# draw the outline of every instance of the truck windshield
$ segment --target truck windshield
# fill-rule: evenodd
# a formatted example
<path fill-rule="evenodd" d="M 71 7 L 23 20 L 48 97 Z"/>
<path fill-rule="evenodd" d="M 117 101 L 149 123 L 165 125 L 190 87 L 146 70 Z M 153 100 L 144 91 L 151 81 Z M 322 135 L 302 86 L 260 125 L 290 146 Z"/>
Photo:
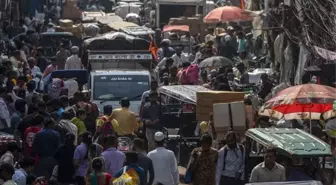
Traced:
<path fill-rule="evenodd" d="M 101 100 L 118 101 L 127 96 L 130 100 L 137 101 L 141 100 L 142 93 L 149 89 L 149 77 L 146 75 L 103 75 L 101 76 L 95 76 L 93 84 L 93 94 L 94 100 Z"/>

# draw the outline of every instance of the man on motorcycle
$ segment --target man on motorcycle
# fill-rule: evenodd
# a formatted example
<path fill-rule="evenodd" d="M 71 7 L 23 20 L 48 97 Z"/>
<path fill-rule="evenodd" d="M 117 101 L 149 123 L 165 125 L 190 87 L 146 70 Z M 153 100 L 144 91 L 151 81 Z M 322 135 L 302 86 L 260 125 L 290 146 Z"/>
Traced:
<path fill-rule="evenodd" d="M 258 93 L 259 97 L 263 99 L 265 99 L 268 94 L 272 91 L 273 85 L 273 84 L 269 78 L 267 74 L 262 74 L 260 78 L 261 80 L 261 87 L 259 92 Z"/>

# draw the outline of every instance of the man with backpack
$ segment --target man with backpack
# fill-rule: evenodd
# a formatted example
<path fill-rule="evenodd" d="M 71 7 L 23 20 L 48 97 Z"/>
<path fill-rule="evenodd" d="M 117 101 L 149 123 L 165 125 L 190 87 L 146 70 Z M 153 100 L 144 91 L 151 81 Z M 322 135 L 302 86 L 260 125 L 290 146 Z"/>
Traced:
<path fill-rule="evenodd" d="M 103 144 L 103 140 L 104 136 L 111 134 L 114 135 L 118 132 L 119 126 L 118 122 L 114 119 L 111 118 L 111 116 L 113 109 L 111 105 L 105 105 L 103 108 L 103 116 L 102 116 L 97 119 L 96 126 L 96 132 L 93 140 L 98 139 L 98 143 L 101 145 Z"/>
<path fill-rule="evenodd" d="M 245 160 L 245 152 L 244 146 L 238 143 L 237 142 L 237 137 L 235 132 L 231 131 L 229 131 L 225 137 L 226 141 L 226 145 L 219 150 L 219 151 L 216 174 L 216 185 L 243 185 L 244 176 Z"/>

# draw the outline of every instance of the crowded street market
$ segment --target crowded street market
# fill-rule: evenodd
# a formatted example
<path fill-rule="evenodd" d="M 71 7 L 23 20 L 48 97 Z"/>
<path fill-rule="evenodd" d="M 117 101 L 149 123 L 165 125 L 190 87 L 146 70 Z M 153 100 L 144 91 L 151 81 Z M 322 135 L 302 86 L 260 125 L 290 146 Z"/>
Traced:
<path fill-rule="evenodd" d="M 0 0 L 0 185 L 245 185 L 336 185 L 336 0 L 103 0 Z"/>

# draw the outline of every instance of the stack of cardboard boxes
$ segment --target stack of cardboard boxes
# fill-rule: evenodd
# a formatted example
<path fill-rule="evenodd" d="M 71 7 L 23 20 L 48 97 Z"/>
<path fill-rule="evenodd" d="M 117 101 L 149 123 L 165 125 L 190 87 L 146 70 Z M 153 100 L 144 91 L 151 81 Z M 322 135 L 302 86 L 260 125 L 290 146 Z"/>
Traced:
<path fill-rule="evenodd" d="M 213 113 L 213 105 L 217 103 L 228 103 L 232 102 L 243 101 L 244 99 L 244 93 L 240 92 L 222 91 L 200 91 L 202 92 L 197 92 L 196 96 L 197 96 L 196 112 L 196 116 L 197 120 L 202 121 L 208 121 L 210 112 L 211 113 Z"/>
<path fill-rule="evenodd" d="M 84 27 L 80 24 L 74 25 L 72 20 L 66 19 L 61 19 L 59 22 L 59 26 L 56 26 L 56 31 L 59 32 L 70 32 L 72 33 L 77 37 L 81 38 L 82 36 Z"/>
<path fill-rule="evenodd" d="M 233 130 L 238 131 L 239 135 L 243 135 L 247 127 L 246 124 L 246 117 L 245 106 L 243 102 L 244 100 L 244 93 L 240 92 L 222 91 L 204 91 L 202 92 L 197 92 L 196 117 L 198 121 L 208 121 L 210 113 L 213 113 L 214 118 L 214 122 L 218 140 L 224 137 L 227 132 L 231 126 L 231 120 L 230 118 L 229 103 L 231 108 L 231 114 Z"/>

